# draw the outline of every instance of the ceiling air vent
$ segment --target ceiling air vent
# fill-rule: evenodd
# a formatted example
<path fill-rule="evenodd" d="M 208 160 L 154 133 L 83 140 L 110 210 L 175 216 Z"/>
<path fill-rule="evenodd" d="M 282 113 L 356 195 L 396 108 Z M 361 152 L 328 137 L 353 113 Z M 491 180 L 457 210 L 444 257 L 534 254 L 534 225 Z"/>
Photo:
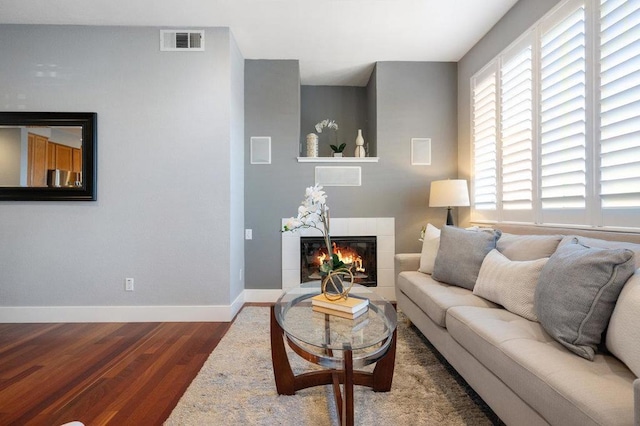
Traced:
<path fill-rule="evenodd" d="M 204 30 L 160 30 L 160 51 L 204 51 Z"/>

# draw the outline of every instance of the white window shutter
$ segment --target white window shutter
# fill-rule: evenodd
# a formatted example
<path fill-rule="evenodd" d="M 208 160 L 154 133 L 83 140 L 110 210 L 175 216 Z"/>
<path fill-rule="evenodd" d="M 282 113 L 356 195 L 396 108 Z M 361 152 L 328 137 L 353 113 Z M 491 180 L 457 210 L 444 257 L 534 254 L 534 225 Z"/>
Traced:
<path fill-rule="evenodd" d="M 471 78 L 472 221 L 511 222 L 562 225 L 640 230 L 640 0 L 563 0 L 525 33 Z"/>
<path fill-rule="evenodd" d="M 603 211 L 604 225 L 625 226 L 638 225 L 638 216 L 640 212 L 640 0 L 602 0 L 600 10 L 600 167 L 601 176 L 600 194 Z"/>
<path fill-rule="evenodd" d="M 541 125 L 540 132 L 541 154 L 541 194 L 542 210 L 555 209 L 584 210 L 586 206 L 586 57 L 585 14 L 584 6 L 580 5 L 570 14 L 543 33 L 541 41 L 541 110 L 540 115 Z M 565 223 L 580 223 L 583 214 L 576 218 L 564 217 Z"/>
<path fill-rule="evenodd" d="M 498 202 L 497 197 L 497 121 L 498 107 L 496 77 L 497 73 L 494 65 L 486 73 L 475 80 L 472 89 L 472 128 L 474 173 L 473 180 L 473 206 L 476 211 L 489 210 L 496 211 Z"/>
<path fill-rule="evenodd" d="M 533 194 L 533 76 L 532 47 L 530 44 L 518 49 L 512 57 L 504 61 L 500 71 L 501 103 L 500 125 L 502 168 L 502 205 L 505 215 L 509 214 L 508 210 L 532 210 Z"/>

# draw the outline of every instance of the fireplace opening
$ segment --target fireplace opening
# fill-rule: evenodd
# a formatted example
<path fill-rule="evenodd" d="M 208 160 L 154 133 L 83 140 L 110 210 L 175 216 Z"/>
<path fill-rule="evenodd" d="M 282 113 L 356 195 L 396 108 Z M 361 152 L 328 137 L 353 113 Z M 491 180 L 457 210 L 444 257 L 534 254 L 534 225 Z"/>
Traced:
<path fill-rule="evenodd" d="M 350 269 L 354 276 L 354 283 L 370 287 L 377 287 L 377 253 L 375 236 L 361 236 L 355 237 L 350 236 L 346 237 L 331 237 L 334 252 Z M 301 283 L 322 279 L 318 268 L 327 256 L 327 250 L 324 239 L 320 237 L 300 237 L 301 266 Z"/>

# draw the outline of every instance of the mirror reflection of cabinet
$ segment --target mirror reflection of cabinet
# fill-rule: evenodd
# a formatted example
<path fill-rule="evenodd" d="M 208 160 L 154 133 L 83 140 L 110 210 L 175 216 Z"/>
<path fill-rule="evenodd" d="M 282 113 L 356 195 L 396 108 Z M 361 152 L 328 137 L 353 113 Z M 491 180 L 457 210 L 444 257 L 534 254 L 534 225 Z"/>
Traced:
<path fill-rule="evenodd" d="M 48 157 L 47 165 L 47 169 L 51 170 L 56 168 L 55 142 L 53 143 L 49 141 L 47 145 L 47 159 Z"/>
<path fill-rule="evenodd" d="M 82 150 L 50 141 L 47 137 L 36 134 L 28 133 L 28 168 L 27 181 L 29 187 L 47 187 L 47 170 L 58 170 L 76 172 L 82 172 Z"/>
<path fill-rule="evenodd" d="M 28 172 L 27 176 L 28 186 L 33 187 L 46 187 L 47 153 L 48 138 L 42 136 L 30 133 L 28 135 Z"/>
<path fill-rule="evenodd" d="M 82 153 L 81 149 L 72 148 L 72 172 L 76 172 L 81 173 L 82 171 Z"/>
<path fill-rule="evenodd" d="M 54 169 L 69 171 L 73 170 L 72 169 L 72 149 L 67 146 L 55 144 L 55 162 L 56 166 Z"/>

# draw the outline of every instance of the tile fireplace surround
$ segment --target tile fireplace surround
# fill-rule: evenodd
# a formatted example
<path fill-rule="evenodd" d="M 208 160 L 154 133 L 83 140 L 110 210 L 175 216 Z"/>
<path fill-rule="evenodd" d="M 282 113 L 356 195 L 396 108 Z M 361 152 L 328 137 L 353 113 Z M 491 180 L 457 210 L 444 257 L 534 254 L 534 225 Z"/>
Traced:
<path fill-rule="evenodd" d="M 395 230 L 395 218 L 331 218 L 331 237 L 377 236 L 377 287 L 371 288 L 378 294 L 391 301 L 395 301 L 394 276 Z M 323 236 L 320 232 L 314 229 L 305 229 L 294 232 L 282 232 L 282 289 L 284 290 L 298 286 L 300 282 L 300 236 Z M 282 227 L 286 224 L 289 218 L 282 218 Z"/>

